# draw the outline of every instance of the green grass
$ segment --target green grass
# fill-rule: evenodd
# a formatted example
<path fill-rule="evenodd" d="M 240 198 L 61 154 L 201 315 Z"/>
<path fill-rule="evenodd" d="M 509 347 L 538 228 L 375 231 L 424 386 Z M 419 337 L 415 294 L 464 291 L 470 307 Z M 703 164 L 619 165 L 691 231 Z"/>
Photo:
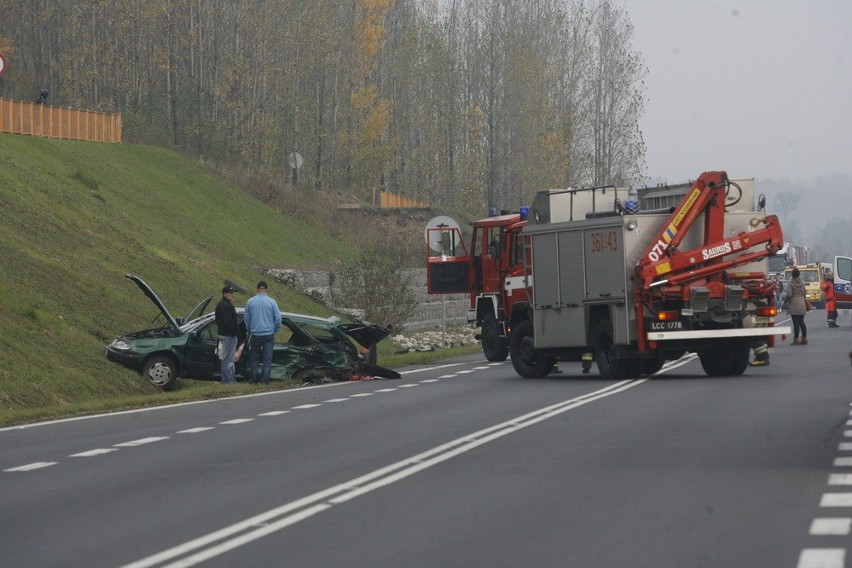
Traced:
<path fill-rule="evenodd" d="M 3 134 L 0 138 L 0 321 L 4 327 L 0 347 L 0 424 L 78 413 L 228 395 L 218 384 L 185 380 L 175 393 L 160 393 L 134 372 L 106 360 L 103 347 L 121 333 L 145 328 L 158 313 L 155 307 L 124 274 L 136 273 L 150 285 L 175 315 L 186 315 L 204 296 L 218 296 L 225 277 L 252 288 L 263 268 L 335 269 L 339 260 L 356 254 L 352 244 L 333 240 L 300 217 L 270 208 L 190 159 L 167 150 L 150 146 L 62 141 Z M 292 289 L 271 282 L 270 294 L 287 310 L 329 316 L 331 311 Z M 247 297 L 237 295 L 241 306 Z"/>

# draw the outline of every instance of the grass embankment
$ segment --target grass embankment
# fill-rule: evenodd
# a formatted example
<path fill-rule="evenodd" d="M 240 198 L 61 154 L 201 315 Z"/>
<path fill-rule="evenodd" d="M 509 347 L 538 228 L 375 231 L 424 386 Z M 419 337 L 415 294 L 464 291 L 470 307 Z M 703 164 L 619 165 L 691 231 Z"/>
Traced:
<path fill-rule="evenodd" d="M 173 393 L 158 392 L 138 374 L 106 360 L 103 347 L 121 333 L 145 328 L 158 313 L 154 306 L 124 274 L 134 272 L 150 284 L 175 315 L 186 315 L 204 296 L 217 296 L 226 277 L 251 289 L 265 267 L 334 269 L 338 259 L 354 255 L 353 246 L 332 239 L 301 219 L 266 206 L 190 159 L 162 148 L 53 140 L 0 134 L 0 317 L 3 338 L 0 344 L 0 425 L 53 416 L 227 395 L 218 385 L 187 380 Z M 289 288 L 270 282 L 272 295 L 285 310 L 326 316 L 331 311 Z M 236 304 L 243 305 L 247 298 L 238 295 Z"/>

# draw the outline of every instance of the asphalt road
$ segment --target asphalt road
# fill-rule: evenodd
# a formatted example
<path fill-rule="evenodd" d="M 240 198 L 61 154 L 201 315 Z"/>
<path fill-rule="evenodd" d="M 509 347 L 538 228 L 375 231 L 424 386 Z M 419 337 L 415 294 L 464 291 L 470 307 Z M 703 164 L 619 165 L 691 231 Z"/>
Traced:
<path fill-rule="evenodd" d="M 852 565 L 852 370 L 848 354 L 852 346 L 852 317 L 841 313 L 841 329 L 827 329 L 822 311 L 808 314 L 810 346 L 790 346 L 789 340 L 771 350 L 771 365 L 735 378 L 705 378 L 697 360 L 684 360 L 650 379 L 616 382 L 581 374 L 579 364 L 562 364 L 563 373 L 538 380 L 517 378 L 509 362 L 491 365 L 478 356 L 404 371 L 402 380 L 345 383 L 0 430 L 0 567 L 102 566 L 511 567 L 836 567 Z"/>

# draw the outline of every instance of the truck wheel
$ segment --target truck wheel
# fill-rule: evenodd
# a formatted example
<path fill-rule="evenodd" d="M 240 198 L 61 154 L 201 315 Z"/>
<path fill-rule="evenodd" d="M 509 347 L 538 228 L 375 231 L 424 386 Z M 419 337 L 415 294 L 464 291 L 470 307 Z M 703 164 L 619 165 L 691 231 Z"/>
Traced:
<path fill-rule="evenodd" d="M 534 349 L 534 340 L 532 322 L 528 320 L 522 320 L 514 329 L 511 335 L 510 346 L 512 364 L 519 376 L 526 378 L 542 378 L 549 374 L 555 363 L 555 359 Z"/>
<path fill-rule="evenodd" d="M 746 342 L 729 342 L 718 347 L 704 351 L 698 353 L 702 367 L 707 375 L 712 377 L 719 376 L 738 376 L 743 374 L 748 366 L 750 351 L 750 345 Z"/>
<path fill-rule="evenodd" d="M 173 389 L 177 380 L 177 370 L 174 362 L 167 357 L 161 356 L 154 356 L 147 360 L 144 365 L 142 374 L 149 382 L 163 390 L 168 391 Z"/>
<path fill-rule="evenodd" d="M 638 361 L 620 356 L 614 343 L 612 324 L 609 319 L 603 319 L 598 324 L 596 330 L 595 357 L 600 375 L 606 379 L 632 379 L 638 377 L 642 370 L 642 365 Z"/>
<path fill-rule="evenodd" d="M 493 314 L 489 313 L 485 317 L 482 323 L 481 341 L 483 353 L 487 360 L 493 362 L 501 362 L 507 359 L 509 351 L 509 344 L 506 338 L 500 336 L 500 328 Z"/>
<path fill-rule="evenodd" d="M 733 342 L 726 350 L 728 362 L 727 376 L 738 376 L 743 374 L 748 367 L 749 360 L 750 356 L 751 348 L 748 342 Z"/>
<path fill-rule="evenodd" d="M 707 376 L 713 377 L 726 375 L 728 363 L 725 358 L 725 354 L 719 349 L 708 349 L 698 353 L 702 368 Z"/>

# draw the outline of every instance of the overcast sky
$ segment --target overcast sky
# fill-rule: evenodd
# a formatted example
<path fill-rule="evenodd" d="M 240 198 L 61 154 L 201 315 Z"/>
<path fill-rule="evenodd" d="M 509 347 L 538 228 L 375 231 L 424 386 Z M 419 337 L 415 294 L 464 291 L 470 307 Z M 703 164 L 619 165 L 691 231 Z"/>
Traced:
<path fill-rule="evenodd" d="M 696 178 L 704 170 L 726 170 L 731 177 L 789 178 L 802 179 L 835 173 L 852 173 L 852 0 L 623 0 L 634 27 L 633 49 L 642 54 L 649 72 L 646 78 L 646 110 L 640 124 L 646 142 L 648 175 L 674 183 Z"/>

